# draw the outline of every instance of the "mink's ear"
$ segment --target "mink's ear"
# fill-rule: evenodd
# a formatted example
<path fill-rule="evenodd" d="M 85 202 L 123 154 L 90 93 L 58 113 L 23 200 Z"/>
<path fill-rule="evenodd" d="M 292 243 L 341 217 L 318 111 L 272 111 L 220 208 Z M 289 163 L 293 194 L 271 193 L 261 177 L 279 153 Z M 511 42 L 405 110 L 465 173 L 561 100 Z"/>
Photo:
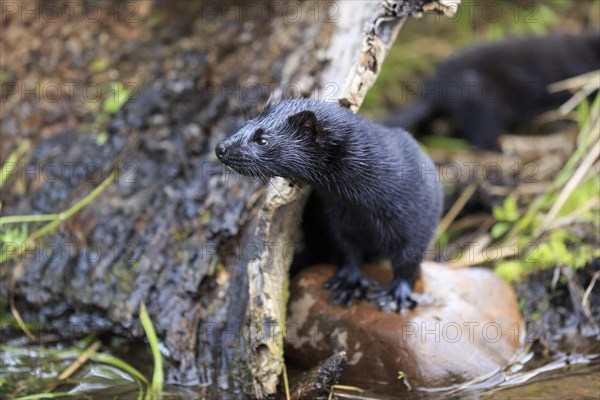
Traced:
<path fill-rule="evenodd" d="M 312 134 L 316 142 L 322 142 L 325 136 L 325 132 L 321 129 L 320 125 L 314 112 L 310 111 L 303 111 L 289 117 L 288 122 L 292 125 L 300 128 Z"/>

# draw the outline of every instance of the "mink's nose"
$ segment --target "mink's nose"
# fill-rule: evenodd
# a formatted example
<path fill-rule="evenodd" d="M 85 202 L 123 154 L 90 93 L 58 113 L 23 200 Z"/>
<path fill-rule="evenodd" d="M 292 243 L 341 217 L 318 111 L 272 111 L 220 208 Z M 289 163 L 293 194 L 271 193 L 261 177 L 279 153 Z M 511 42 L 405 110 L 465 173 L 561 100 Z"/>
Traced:
<path fill-rule="evenodd" d="M 216 156 L 220 159 L 224 156 L 227 151 L 227 149 L 225 145 L 222 142 L 218 144 L 215 149 Z"/>

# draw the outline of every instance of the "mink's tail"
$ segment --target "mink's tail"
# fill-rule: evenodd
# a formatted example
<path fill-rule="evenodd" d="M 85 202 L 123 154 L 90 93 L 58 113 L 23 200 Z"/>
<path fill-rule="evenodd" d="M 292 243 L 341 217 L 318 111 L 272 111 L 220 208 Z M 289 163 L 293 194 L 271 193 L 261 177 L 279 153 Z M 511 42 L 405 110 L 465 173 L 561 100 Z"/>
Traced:
<path fill-rule="evenodd" d="M 433 113 L 433 105 L 428 102 L 418 101 L 420 102 L 413 102 L 405 107 L 396 110 L 390 115 L 381 121 L 383 125 L 391 127 L 401 127 L 405 129 L 416 127 L 431 117 Z"/>

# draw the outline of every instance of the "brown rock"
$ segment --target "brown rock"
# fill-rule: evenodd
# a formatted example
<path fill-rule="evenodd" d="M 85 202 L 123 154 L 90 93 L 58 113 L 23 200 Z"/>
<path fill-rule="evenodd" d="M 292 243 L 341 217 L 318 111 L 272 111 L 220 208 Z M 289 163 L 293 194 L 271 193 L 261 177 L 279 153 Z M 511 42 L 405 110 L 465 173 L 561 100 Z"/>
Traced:
<path fill-rule="evenodd" d="M 286 358 L 309 368 L 337 352 L 346 350 L 348 363 L 339 382 L 354 385 L 358 385 L 376 381 L 405 389 L 407 381 L 412 387 L 444 387 L 480 377 L 506 365 L 521 345 L 523 323 L 513 290 L 508 284 L 488 270 L 478 268 L 452 269 L 436 263 L 424 263 L 422 277 L 415 290 L 434 296 L 431 304 L 422 304 L 402 314 L 381 312 L 373 303 L 362 301 L 348 308 L 327 304 L 330 292 L 323 289 L 323 285 L 335 272 L 335 267 L 323 265 L 312 267 L 299 274 L 292 282 L 286 336 Z M 368 267 L 365 271 L 370 277 L 380 282 L 389 282 L 392 276 L 389 267 L 378 265 Z M 397 380 L 400 370 L 404 373 L 405 381 Z"/>

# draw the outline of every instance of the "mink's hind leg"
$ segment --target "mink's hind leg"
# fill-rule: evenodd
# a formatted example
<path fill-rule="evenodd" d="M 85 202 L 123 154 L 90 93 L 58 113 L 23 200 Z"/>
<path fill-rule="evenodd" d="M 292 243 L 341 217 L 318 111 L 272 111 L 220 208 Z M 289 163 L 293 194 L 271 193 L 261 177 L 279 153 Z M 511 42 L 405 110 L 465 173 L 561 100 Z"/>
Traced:
<path fill-rule="evenodd" d="M 392 311 L 400 312 L 407 309 L 411 309 L 415 307 L 417 303 L 413 297 L 412 289 L 419 276 L 420 268 L 420 264 L 424 254 L 424 250 L 419 249 L 418 251 L 412 250 L 407 246 L 399 255 L 392 257 L 392 263 L 394 274 L 393 281 L 387 287 L 379 289 L 368 298 L 378 304 L 383 311 Z"/>
<path fill-rule="evenodd" d="M 342 246 L 344 249 L 343 263 L 335 275 L 325 284 L 325 288 L 332 291 L 329 301 L 332 304 L 342 304 L 349 307 L 354 299 L 365 299 L 368 291 L 373 287 L 373 283 L 364 275 L 360 267 L 361 256 L 354 251 L 350 246 Z"/>
<path fill-rule="evenodd" d="M 332 304 L 342 304 L 349 307 L 354 299 L 363 299 L 367 297 L 367 293 L 373 286 L 372 282 L 366 277 L 364 275 L 360 267 L 345 265 L 339 269 L 335 275 L 325 284 L 325 288 L 332 291 L 329 302 Z"/>

